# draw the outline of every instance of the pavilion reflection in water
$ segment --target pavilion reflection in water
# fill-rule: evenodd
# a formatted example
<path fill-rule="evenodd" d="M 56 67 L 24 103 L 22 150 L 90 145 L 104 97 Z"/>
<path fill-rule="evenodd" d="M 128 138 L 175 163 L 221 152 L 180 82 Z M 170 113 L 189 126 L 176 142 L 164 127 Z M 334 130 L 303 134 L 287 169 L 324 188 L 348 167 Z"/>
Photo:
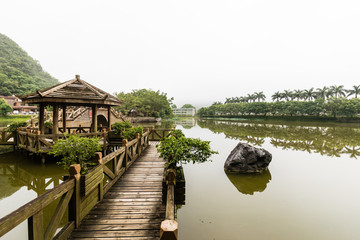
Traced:
<path fill-rule="evenodd" d="M 28 190 L 31 190 L 37 193 L 37 196 L 39 196 L 47 190 L 52 188 L 58 185 L 62 181 L 62 177 L 66 174 L 66 171 L 54 163 L 45 165 L 42 165 L 37 162 L 30 159 L 24 159 L 25 157 L 21 154 L 14 152 L 3 154 L 0 155 L 0 199 L 10 196 L 22 187 L 26 186 Z"/>

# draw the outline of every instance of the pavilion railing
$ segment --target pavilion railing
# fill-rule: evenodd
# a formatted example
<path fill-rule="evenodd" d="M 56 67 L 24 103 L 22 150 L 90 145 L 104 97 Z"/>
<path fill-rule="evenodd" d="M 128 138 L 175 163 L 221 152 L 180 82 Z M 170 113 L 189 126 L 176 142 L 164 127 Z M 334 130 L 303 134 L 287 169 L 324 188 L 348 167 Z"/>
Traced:
<path fill-rule="evenodd" d="M 16 134 L 15 136 L 14 132 L 9 132 L 8 133 L 7 128 L 1 128 L 0 131 L 0 145 L 14 145 L 16 140 Z"/>

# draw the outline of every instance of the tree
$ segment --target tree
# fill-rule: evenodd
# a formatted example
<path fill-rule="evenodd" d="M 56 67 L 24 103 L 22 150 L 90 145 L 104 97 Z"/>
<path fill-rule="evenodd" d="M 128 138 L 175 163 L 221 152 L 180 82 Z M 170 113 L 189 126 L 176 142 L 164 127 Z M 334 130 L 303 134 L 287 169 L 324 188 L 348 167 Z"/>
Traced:
<path fill-rule="evenodd" d="M 294 98 L 295 98 L 299 101 L 303 99 L 304 99 L 304 92 L 301 90 L 295 90 L 293 96 L 294 94 Z"/>
<path fill-rule="evenodd" d="M 259 101 L 263 100 L 263 102 L 266 98 L 265 93 L 264 95 L 263 91 L 259 92 L 255 92 L 254 94 L 255 96 L 255 100 L 256 99 Z"/>
<path fill-rule="evenodd" d="M 195 108 L 193 105 L 189 104 L 185 104 L 180 108 Z"/>
<path fill-rule="evenodd" d="M 316 94 L 318 97 L 324 99 L 325 101 L 327 96 L 328 96 L 329 89 L 328 87 L 324 87 L 322 88 L 317 88 L 317 90 Z"/>
<path fill-rule="evenodd" d="M 275 101 L 275 100 L 278 101 L 281 99 L 281 93 L 279 91 L 275 92 L 272 96 L 272 100 Z"/>
<path fill-rule="evenodd" d="M 345 90 L 343 85 L 338 86 L 336 85 L 332 86 L 330 88 L 331 95 L 332 93 L 334 97 L 335 96 L 336 98 L 341 96 L 345 96 Z"/>
<path fill-rule="evenodd" d="M 12 109 L 10 105 L 8 104 L 7 103 L 5 100 L 6 99 L 0 98 L 0 116 L 5 116 L 7 113 L 12 112 Z"/>
<path fill-rule="evenodd" d="M 347 90 L 345 91 L 349 94 L 347 96 L 355 95 L 355 98 L 357 98 L 357 97 L 360 93 L 360 85 L 355 85 L 354 84 L 353 89 Z"/>
<path fill-rule="evenodd" d="M 304 90 L 304 93 L 305 99 L 310 101 L 314 99 L 316 97 L 316 93 L 314 92 L 314 88 L 310 88 L 309 90 Z"/>
<path fill-rule="evenodd" d="M 173 98 L 168 99 L 167 94 L 159 91 L 154 91 L 150 89 L 142 89 L 138 90 L 134 90 L 130 93 L 123 93 L 125 92 L 115 93 L 115 95 L 124 103 L 120 106 L 116 108 L 126 115 L 132 110 L 136 110 L 140 116 L 155 117 L 168 117 L 172 115 L 172 111 L 171 106 Z"/>
<path fill-rule="evenodd" d="M 283 98 L 287 99 L 285 100 L 287 101 L 291 100 L 289 99 L 292 98 L 292 93 L 293 95 L 292 91 L 288 90 L 285 90 L 283 93 Z"/>

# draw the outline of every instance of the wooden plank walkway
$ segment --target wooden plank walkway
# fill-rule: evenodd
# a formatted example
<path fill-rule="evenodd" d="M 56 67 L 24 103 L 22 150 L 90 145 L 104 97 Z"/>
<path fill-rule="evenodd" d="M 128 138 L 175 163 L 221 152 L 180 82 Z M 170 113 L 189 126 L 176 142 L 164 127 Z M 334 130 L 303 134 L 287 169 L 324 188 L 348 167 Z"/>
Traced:
<path fill-rule="evenodd" d="M 72 233 L 70 239 L 97 239 L 146 240 L 159 239 L 160 233 L 160 224 L 165 218 L 165 207 L 162 203 L 162 180 L 164 168 L 164 163 L 157 152 L 153 143 L 143 152 L 143 155 L 137 159 L 129 169 L 110 190 L 82 222 L 79 228 Z"/>

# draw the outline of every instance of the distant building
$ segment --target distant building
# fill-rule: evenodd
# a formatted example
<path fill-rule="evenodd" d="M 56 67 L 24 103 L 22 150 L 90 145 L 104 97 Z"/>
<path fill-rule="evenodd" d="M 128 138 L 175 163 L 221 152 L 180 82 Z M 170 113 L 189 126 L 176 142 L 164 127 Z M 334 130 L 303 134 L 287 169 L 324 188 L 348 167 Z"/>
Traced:
<path fill-rule="evenodd" d="M 21 99 L 13 95 L 14 96 L 1 96 L 0 94 L 0 98 L 3 98 L 13 109 L 13 114 L 29 114 L 36 113 L 37 111 L 37 106 L 28 106 L 28 104 L 23 104 Z"/>
<path fill-rule="evenodd" d="M 195 108 L 175 108 L 177 109 L 173 109 L 173 114 L 177 116 L 195 116 L 196 111 Z"/>

